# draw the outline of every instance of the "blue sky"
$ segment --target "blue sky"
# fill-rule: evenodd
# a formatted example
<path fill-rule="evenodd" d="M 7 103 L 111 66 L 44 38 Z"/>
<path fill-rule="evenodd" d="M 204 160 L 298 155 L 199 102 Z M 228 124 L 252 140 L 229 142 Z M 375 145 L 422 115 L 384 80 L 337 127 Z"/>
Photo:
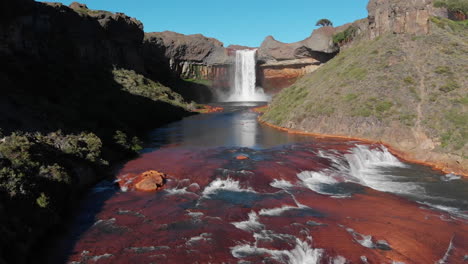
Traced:
<path fill-rule="evenodd" d="M 216 38 L 221 41 L 227 46 L 231 44 L 236 44 L 256 47 L 260 45 L 264 38 L 269 35 L 282 42 L 296 42 L 308 37 L 315 27 L 315 22 L 321 18 L 329 18 L 335 25 L 341 25 L 367 16 L 366 6 L 369 0 L 321 0 L 239 0 L 233 1 L 217 0 L 94 0 L 80 0 L 92 9 L 106 10 L 114 12 L 123 12 L 130 16 L 135 17 L 144 23 L 145 32 L 152 32 L 170 30 L 185 34 L 193 34 L 200 33 L 206 36 Z M 67 5 L 74 1 L 68 0 L 59 1 Z"/>

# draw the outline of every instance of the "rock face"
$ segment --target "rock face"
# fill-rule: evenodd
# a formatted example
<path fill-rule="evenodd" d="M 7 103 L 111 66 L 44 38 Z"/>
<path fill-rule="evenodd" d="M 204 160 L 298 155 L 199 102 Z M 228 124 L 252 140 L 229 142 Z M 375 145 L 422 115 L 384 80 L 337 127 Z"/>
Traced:
<path fill-rule="evenodd" d="M 367 7 L 369 14 L 369 35 L 371 39 L 375 38 L 385 32 L 402 33 L 410 33 L 420 35 L 429 33 L 429 18 L 433 16 L 448 17 L 447 9 L 433 7 L 433 0 L 371 0 Z"/>
<path fill-rule="evenodd" d="M 146 68 L 151 75 L 158 75 L 158 79 L 163 79 L 169 76 L 186 79 L 209 80 L 213 89 L 229 89 L 232 85 L 234 73 L 235 54 L 236 50 L 256 48 L 237 45 L 232 45 L 226 48 L 218 40 L 198 34 L 194 35 L 185 35 L 168 31 L 163 32 L 145 34 L 144 52 L 147 63 Z M 309 37 L 302 41 L 294 43 L 284 43 L 277 41 L 271 36 L 267 37 L 257 52 L 257 85 L 262 86 L 267 93 L 275 93 L 284 88 L 289 86 L 302 76 L 316 69 L 320 64 L 329 60 L 337 53 L 339 48 L 333 44 L 332 37 L 336 30 L 330 26 L 315 30 Z M 159 69 L 162 64 L 164 70 Z"/>
<path fill-rule="evenodd" d="M 15 165 L 16 174 L 1 173 L 0 204 L 0 263 L 21 263 L 42 262 L 30 254 L 36 243 L 44 244 L 44 238 L 49 237 L 47 232 L 63 221 L 77 199 L 80 189 L 105 177 L 106 165 L 128 157 L 132 154 L 130 138 L 147 130 L 191 114 L 181 106 L 172 104 L 176 99 L 159 87 L 156 80 L 146 74 L 146 62 L 142 52 L 144 32 L 141 22 L 120 13 L 90 10 L 84 5 L 75 3 L 68 7 L 62 4 L 17 0 L 15 1 L 0 1 L 0 130 L 7 135 L 15 131 L 19 134 L 50 135 L 59 130 L 64 131 L 53 136 L 58 145 L 47 143 L 37 143 L 40 159 L 36 164 L 37 170 Z M 14 196 L 5 192 L 4 185 L 9 182 L 16 182 L 23 189 Z M 43 176 L 38 164 L 49 164 L 49 154 L 57 167 L 51 167 L 51 176 Z M 132 74 L 123 74 L 129 88 L 116 81 L 115 70 Z M 52 174 L 62 174 L 61 166 L 70 172 L 65 180 L 59 180 Z M 124 132 L 119 144 L 115 142 L 116 131 Z M 1 170 L 7 169 L 11 165 L 6 164 L 1 153 Z M 69 142 L 71 147 L 65 150 L 58 146 Z M 70 154 L 69 149 L 80 149 L 78 155 Z M 73 137 L 86 134 L 84 142 Z M 27 170 L 27 177 L 14 177 Z M 158 100 L 150 97 L 167 95 L 164 99 Z M 28 155 L 28 150 L 21 149 L 21 153 Z"/>
<path fill-rule="evenodd" d="M 282 89 L 290 86 L 296 82 L 296 80 L 308 73 L 315 71 L 322 64 L 318 60 L 311 58 L 304 59 L 298 59 L 275 62 L 266 63 L 259 65 L 257 75 L 258 80 L 260 86 L 264 88 L 265 92 L 270 94 L 274 94 L 278 92 Z"/>
<path fill-rule="evenodd" d="M 312 32 L 311 36 L 302 41 L 291 43 L 283 43 L 276 40 L 271 36 L 266 37 L 258 50 L 258 59 L 259 63 L 258 70 L 259 85 L 268 93 L 275 93 L 286 87 L 290 86 L 299 78 L 317 69 L 320 64 L 325 62 L 334 57 L 340 48 L 333 43 L 332 38 L 336 31 L 334 27 L 322 27 Z"/>
<path fill-rule="evenodd" d="M 150 62 L 147 67 L 149 71 L 154 72 L 159 71 L 162 79 L 167 74 L 185 79 L 191 79 L 208 80 L 213 81 L 213 86 L 220 87 L 229 87 L 229 71 L 234 60 L 228 55 L 226 50 L 221 42 L 213 38 L 208 38 L 200 34 L 192 35 L 185 35 L 168 31 L 163 32 L 151 33 L 145 34 L 144 47 L 144 52 L 145 56 Z M 160 71 L 160 65 L 164 65 L 165 72 Z M 152 65 L 157 68 L 152 69 Z"/>

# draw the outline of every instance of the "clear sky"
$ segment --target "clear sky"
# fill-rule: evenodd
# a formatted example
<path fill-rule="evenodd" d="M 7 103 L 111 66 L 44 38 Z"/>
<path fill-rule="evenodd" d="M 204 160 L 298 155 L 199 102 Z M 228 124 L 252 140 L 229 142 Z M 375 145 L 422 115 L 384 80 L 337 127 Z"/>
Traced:
<path fill-rule="evenodd" d="M 366 6 L 369 0 L 237 0 L 233 1 L 219 0 L 79 0 L 90 8 L 115 12 L 123 12 L 144 22 L 145 32 L 155 32 L 168 30 L 186 34 L 193 34 L 200 33 L 206 36 L 215 38 L 223 42 L 227 46 L 231 44 L 236 44 L 256 47 L 260 45 L 264 38 L 269 35 L 282 42 L 294 42 L 302 40 L 310 35 L 315 26 L 316 21 L 322 18 L 329 18 L 336 26 L 367 17 Z M 68 0 L 57 0 L 67 5 L 74 1 Z"/>

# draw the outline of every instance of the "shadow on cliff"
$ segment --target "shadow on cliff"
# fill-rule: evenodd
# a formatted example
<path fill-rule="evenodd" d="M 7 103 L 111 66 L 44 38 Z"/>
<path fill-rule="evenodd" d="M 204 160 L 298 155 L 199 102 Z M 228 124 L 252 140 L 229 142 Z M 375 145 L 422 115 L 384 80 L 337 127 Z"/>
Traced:
<path fill-rule="evenodd" d="M 93 17 L 81 14 L 63 5 L 21 0 L 17 7 L 13 4 L 5 6 L 13 9 L 20 8 L 6 18 L 0 19 L 0 92 L 0 135 L 17 131 L 35 133 L 47 133 L 61 130 L 64 135 L 92 132 L 103 141 L 102 156 L 111 163 L 130 157 L 126 152 L 116 146 L 114 135 L 117 130 L 123 131 L 129 135 L 143 135 L 150 129 L 182 118 L 191 114 L 181 107 L 129 93 L 116 81 L 112 72 L 115 68 L 131 70 L 144 73 L 144 66 L 140 52 L 143 35 L 142 27 L 124 15 L 102 12 Z M 58 185 L 49 180 L 43 187 L 59 205 L 48 217 L 30 208 L 36 208 L 35 197 L 10 198 L 0 189 L 0 234 L 0 263 L 40 263 L 40 256 L 52 237 L 62 231 L 74 202 L 79 194 L 80 187 Z M 86 168 L 95 169 L 93 183 L 111 174 L 109 167 L 99 170 L 88 164 Z M 106 199 L 96 199 L 93 204 L 94 208 L 89 214 L 90 219 L 99 211 Z M 86 225 L 80 232 L 84 232 L 91 225 Z M 0 13 L 9 13 L 4 8 Z M 24 3 L 27 8 L 19 7 Z"/>

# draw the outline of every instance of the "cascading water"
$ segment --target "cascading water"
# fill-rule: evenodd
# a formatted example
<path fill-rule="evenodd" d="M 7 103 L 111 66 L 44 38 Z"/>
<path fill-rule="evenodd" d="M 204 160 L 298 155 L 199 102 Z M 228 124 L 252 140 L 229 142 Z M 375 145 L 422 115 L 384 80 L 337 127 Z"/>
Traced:
<path fill-rule="evenodd" d="M 227 100 L 225 100 L 229 102 L 262 101 L 268 101 L 269 98 L 264 93 L 262 88 L 256 87 L 256 61 L 255 57 L 256 53 L 256 50 L 236 50 L 235 67 L 235 75 L 234 86 L 231 90 Z"/>

